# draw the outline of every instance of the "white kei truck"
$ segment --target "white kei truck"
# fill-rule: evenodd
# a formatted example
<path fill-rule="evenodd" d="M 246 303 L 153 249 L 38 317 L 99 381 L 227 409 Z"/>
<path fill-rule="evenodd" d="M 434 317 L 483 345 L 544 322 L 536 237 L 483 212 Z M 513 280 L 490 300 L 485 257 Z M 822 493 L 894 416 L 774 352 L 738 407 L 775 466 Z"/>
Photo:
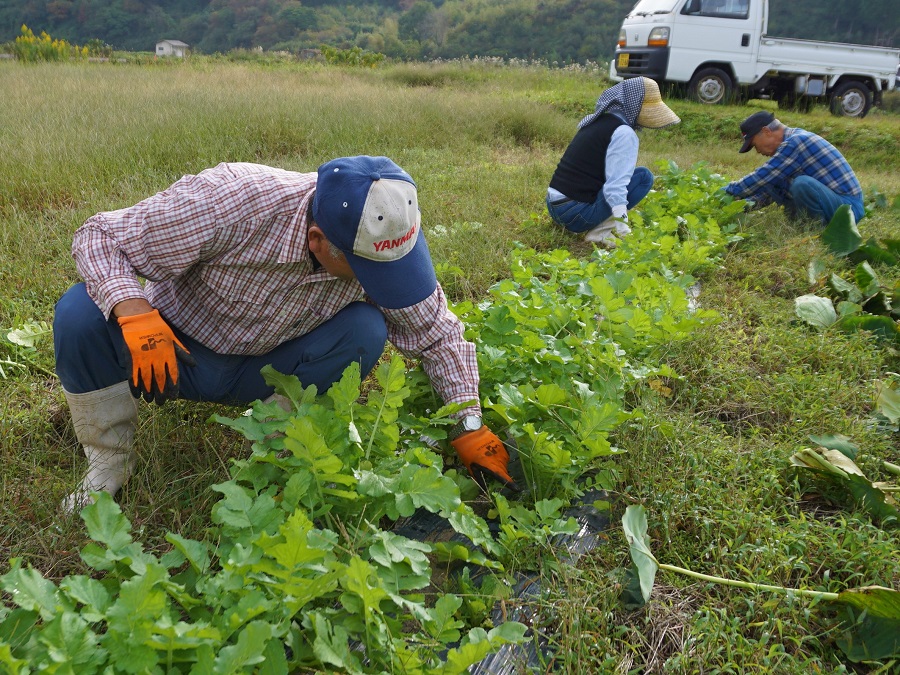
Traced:
<path fill-rule="evenodd" d="M 833 114 L 851 117 L 865 117 L 873 104 L 880 104 L 883 92 L 894 89 L 900 61 L 900 49 L 767 36 L 768 0 L 639 0 L 623 22 L 610 72 L 617 80 L 640 76 L 651 78 L 660 84 L 671 83 L 686 87 L 689 95 L 700 102 L 713 104 L 727 101 L 739 95 L 777 100 L 780 105 L 805 109 L 816 99 L 827 99 Z"/>

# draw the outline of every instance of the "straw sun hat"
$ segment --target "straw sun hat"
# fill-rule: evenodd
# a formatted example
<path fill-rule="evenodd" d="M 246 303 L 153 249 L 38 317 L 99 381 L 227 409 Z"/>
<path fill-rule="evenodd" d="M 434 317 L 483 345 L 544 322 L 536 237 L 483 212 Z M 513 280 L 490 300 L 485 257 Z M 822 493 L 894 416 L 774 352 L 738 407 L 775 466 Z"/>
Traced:
<path fill-rule="evenodd" d="M 636 121 L 638 126 L 646 128 L 662 128 L 679 123 L 680 119 L 663 101 L 657 83 L 649 78 L 642 77 L 645 91 L 642 107 Z"/>

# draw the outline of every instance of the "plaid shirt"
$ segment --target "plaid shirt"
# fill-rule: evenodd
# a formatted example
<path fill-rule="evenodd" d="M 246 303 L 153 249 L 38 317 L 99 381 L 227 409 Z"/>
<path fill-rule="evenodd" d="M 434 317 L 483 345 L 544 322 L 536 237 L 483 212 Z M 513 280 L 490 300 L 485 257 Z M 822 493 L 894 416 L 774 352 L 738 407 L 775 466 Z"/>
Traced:
<path fill-rule="evenodd" d="M 792 180 L 801 175 L 812 177 L 839 195 L 861 199 L 863 195 L 860 183 L 846 160 L 834 146 L 820 136 L 802 129 L 785 127 L 784 141 L 780 144 L 773 156 L 763 165 L 740 180 L 729 183 L 725 188 L 727 192 L 735 197 L 764 201 L 770 192 L 774 192 L 783 198 L 787 198 Z"/>
<path fill-rule="evenodd" d="M 127 299 L 145 298 L 168 322 L 211 349 L 222 354 L 259 355 L 318 327 L 351 302 L 366 299 L 359 282 L 337 279 L 322 269 L 316 269 L 307 247 L 308 207 L 315 190 L 317 174 L 292 172 L 248 163 L 224 163 L 195 175 L 184 176 L 166 190 L 127 209 L 98 213 L 75 232 L 72 249 L 79 274 L 84 278 L 88 293 L 108 319 L 115 305 Z M 399 309 L 380 308 L 386 319 L 389 339 L 405 355 L 420 358 L 425 371 L 445 403 L 478 400 L 478 376 L 474 345 L 464 340 L 462 323 L 449 309 L 439 284 L 430 297 L 413 306 Z M 148 280 L 143 286 L 137 277 Z"/>

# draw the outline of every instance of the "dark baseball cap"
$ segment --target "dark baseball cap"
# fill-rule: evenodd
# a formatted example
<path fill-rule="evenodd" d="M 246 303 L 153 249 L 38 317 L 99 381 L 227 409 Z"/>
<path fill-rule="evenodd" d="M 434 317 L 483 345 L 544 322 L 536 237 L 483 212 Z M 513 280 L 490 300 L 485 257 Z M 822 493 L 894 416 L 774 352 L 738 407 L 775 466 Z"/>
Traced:
<path fill-rule="evenodd" d="M 765 111 L 761 111 L 748 116 L 740 125 L 743 140 L 743 144 L 739 151 L 741 153 L 746 153 L 751 147 L 753 137 L 769 124 L 775 120 L 775 115 L 771 112 Z"/>
<path fill-rule="evenodd" d="M 387 157 L 357 156 L 337 158 L 321 165 L 318 170 L 316 191 L 313 201 L 313 218 L 330 242 L 342 252 L 366 294 L 379 306 L 390 309 L 406 308 L 419 303 L 431 295 L 437 286 L 436 275 L 421 225 L 416 186 L 410 175 Z"/>

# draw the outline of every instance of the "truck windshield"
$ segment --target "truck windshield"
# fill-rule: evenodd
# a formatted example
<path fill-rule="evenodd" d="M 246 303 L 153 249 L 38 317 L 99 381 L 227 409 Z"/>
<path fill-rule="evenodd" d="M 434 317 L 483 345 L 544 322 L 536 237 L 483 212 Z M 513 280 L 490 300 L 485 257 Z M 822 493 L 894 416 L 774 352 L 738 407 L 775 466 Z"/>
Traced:
<path fill-rule="evenodd" d="M 681 10 L 681 14 L 738 19 L 747 19 L 749 11 L 749 0 L 688 0 Z"/>
<path fill-rule="evenodd" d="M 672 12 L 679 0 L 639 0 L 629 14 L 629 17 L 640 16 L 646 16 L 656 14 L 664 14 Z"/>

